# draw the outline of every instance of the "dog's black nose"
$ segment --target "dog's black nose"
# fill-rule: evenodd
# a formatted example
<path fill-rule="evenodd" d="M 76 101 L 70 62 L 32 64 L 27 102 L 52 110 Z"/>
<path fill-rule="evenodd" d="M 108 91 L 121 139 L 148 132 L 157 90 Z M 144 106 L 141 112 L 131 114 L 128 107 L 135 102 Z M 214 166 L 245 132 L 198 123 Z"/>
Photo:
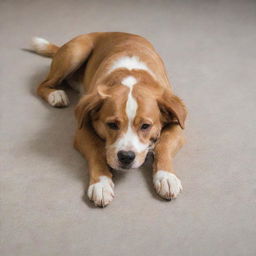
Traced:
<path fill-rule="evenodd" d="M 135 153 L 132 151 L 126 151 L 120 150 L 122 151 L 119 151 L 117 155 L 119 160 L 122 164 L 128 165 L 128 164 L 132 163 L 132 162 L 135 158 Z"/>

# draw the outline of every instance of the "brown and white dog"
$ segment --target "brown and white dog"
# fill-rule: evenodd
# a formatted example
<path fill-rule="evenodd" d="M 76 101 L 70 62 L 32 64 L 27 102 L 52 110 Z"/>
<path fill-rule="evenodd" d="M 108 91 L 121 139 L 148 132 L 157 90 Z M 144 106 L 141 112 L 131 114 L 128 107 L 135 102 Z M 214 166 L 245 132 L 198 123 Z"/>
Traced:
<path fill-rule="evenodd" d="M 50 71 L 47 77 L 39 86 L 37 90 L 38 95 L 54 107 L 66 107 L 69 103 L 68 98 L 60 83 L 65 79 L 74 88 L 79 89 L 81 93 L 81 98 L 76 108 L 75 112 L 78 123 L 74 144 L 76 149 L 82 153 L 88 162 L 90 181 L 88 196 L 97 206 L 106 206 L 111 202 L 114 196 L 114 185 L 112 179 L 111 169 L 123 170 L 140 167 L 144 162 L 148 153 L 152 150 L 154 154 L 153 175 L 153 183 L 156 191 L 162 198 L 169 199 L 175 198 L 182 189 L 181 182 L 174 173 L 173 166 L 173 157 L 177 151 L 184 143 L 182 132 L 186 116 L 186 109 L 183 103 L 172 91 L 163 62 L 151 44 L 141 36 L 126 33 L 109 32 L 105 33 L 92 33 L 78 36 L 61 47 L 56 46 L 41 38 L 33 38 L 33 50 L 39 54 L 53 58 Z"/>

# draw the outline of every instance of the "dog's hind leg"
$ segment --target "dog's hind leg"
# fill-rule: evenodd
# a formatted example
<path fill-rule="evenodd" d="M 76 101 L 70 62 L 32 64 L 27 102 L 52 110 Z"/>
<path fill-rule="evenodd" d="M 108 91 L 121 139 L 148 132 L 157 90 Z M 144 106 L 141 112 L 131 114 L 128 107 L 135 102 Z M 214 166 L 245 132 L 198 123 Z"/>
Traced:
<path fill-rule="evenodd" d="M 63 80 L 69 75 L 73 72 L 77 70 L 85 61 L 91 52 L 93 48 L 93 41 L 94 37 L 89 34 L 77 37 L 60 47 L 54 55 L 51 66 L 50 71 L 47 77 L 39 86 L 37 90 L 37 94 L 46 101 L 53 107 L 63 107 L 68 106 L 69 102 L 68 98 L 64 90 L 60 90 L 58 87 Z"/>

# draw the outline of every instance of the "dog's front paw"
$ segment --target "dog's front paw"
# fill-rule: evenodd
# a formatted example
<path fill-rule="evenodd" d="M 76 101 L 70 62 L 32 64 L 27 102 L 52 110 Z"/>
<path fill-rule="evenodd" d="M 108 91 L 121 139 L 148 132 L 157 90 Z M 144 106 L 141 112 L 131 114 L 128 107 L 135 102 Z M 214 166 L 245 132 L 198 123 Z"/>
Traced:
<path fill-rule="evenodd" d="M 96 206 L 103 207 L 107 206 L 113 199 L 114 197 L 114 193 L 113 188 L 114 190 L 114 185 L 111 179 L 105 176 L 100 176 L 99 178 L 99 182 L 95 183 L 90 185 L 88 189 L 88 196 L 91 201 L 93 201 Z"/>
<path fill-rule="evenodd" d="M 154 174 L 153 181 L 155 189 L 159 196 L 160 196 L 165 199 L 170 200 L 173 198 L 176 198 L 178 194 L 182 191 L 182 187 L 181 182 L 177 176 L 172 173 L 163 170 L 159 170 Z"/>
<path fill-rule="evenodd" d="M 65 107 L 69 105 L 69 101 L 68 97 L 65 92 L 66 91 L 61 90 L 57 90 L 52 92 L 51 92 L 48 97 L 48 102 L 51 106 L 56 107 Z"/>

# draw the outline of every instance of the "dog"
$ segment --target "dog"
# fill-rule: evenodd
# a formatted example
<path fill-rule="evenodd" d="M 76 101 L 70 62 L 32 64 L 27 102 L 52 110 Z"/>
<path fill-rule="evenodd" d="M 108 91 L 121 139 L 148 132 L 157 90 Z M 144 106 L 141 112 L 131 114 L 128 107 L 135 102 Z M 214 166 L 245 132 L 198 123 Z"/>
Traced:
<path fill-rule="evenodd" d="M 65 80 L 73 88 L 80 91 L 81 97 L 75 109 L 75 115 L 78 123 L 74 141 L 74 146 L 87 160 L 90 178 L 88 192 L 88 197 L 96 206 L 103 207 L 107 206 L 114 198 L 114 184 L 112 180 L 112 170 L 126 170 L 140 167 L 144 162 L 149 152 L 153 152 L 154 157 L 153 164 L 153 183 L 157 194 L 164 199 L 170 200 L 177 197 L 182 189 L 181 181 L 175 174 L 173 168 L 173 157 L 184 143 L 184 136 L 182 132 L 187 114 L 186 108 L 182 100 L 173 93 L 163 61 L 149 41 L 139 35 L 117 32 L 100 32 L 81 35 L 76 37 L 61 47 L 55 45 L 42 38 L 33 38 L 32 43 L 33 51 L 41 55 L 53 58 L 48 76 L 38 87 L 37 94 L 53 107 L 65 107 L 69 105 L 69 99 L 61 83 Z"/>

